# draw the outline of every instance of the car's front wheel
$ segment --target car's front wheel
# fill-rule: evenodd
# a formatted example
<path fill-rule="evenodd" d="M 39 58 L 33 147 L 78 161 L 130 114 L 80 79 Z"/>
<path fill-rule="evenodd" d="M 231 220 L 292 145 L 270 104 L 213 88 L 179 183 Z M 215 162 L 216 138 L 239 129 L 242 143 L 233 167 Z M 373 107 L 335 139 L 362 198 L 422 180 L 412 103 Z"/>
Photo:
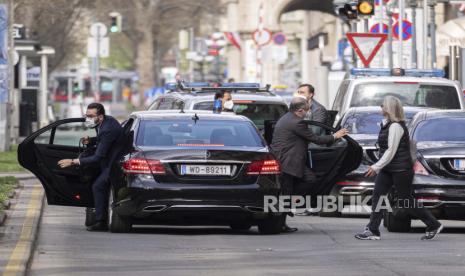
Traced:
<path fill-rule="evenodd" d="M 124 217 L 119 215 L 115 212 L 113 211 L 112 204 L 114 200 L 114 190 L 112 189 L 110 194 L 109 207 L 109 220 L 110 218 L 109 225 L 110 231 L 114 233 L 125 233 L 130 232 L 132 228 L 132 224 L 131 219 L 130 217 Z"/>
<path fill-rule="evenodd" d="M 270 217 L 263 219 L 258 222 L 258 227 L 260 234 L 264 234 L 266 235 L 273 234 L 277 234 L 281 233 L 285 222 L 286 214 L 282 214 L 280 215 L 270 216 Z"/>

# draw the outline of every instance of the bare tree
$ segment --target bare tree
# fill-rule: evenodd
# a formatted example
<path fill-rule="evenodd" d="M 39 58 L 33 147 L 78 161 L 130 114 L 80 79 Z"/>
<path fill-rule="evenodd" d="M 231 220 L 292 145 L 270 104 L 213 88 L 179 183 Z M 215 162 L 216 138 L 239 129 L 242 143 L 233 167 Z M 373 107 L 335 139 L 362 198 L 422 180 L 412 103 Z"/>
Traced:
<path fill-rule="evenodd" d="M 56 54 L 50 61 L 49 67 L 53 70 L 58 67 L 63 67 L 76 58 L 76 52 L 80 53 L 86 39 L 82 39 L 82 24 L 87 10 L 92 9 L 94 1 L 90 0 L 14 0 L 14 21 L 25 25 L 29 32 L 29 38 L 37 41 L 43 45 L 52 46 L 55 50 Z"/>

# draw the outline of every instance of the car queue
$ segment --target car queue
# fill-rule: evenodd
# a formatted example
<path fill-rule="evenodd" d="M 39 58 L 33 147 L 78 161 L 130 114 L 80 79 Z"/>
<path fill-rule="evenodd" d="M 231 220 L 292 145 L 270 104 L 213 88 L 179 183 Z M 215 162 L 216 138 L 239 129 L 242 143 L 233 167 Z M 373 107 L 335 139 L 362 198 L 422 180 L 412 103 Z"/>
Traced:
<path fill-rule="evenodd" d="M 108 222 L 111 232 L 128 232 L 133 225 L 154 224 L 200 224 L 227 225 L 234 229 L 246 230 L 256 225 L 262 234 L 280 233 L 283 226 L 282 213 L 267 213 L 263 208 L 263 195 L 280 195 L 280 185 L 277 177 L 281 172 L 280 164 L 270 151 L 274 124 L 287 110 L 286 102 L 282 98 L 257 84 L 231 83 L 213 87 L 206 83 L 181 83 L 176 89 L 156 99 L 147 111 L 133 113 L 122 125 L 124 133 L 111 167 Z M 333 106 L 338 113 L 334 126 L 307 120 L 306 125 L 313 130 L 319 128 L 322 135 L 334 133 L 341 127 L 349 129 L 351 135 L 327 145 L 309 145 L 308 154 L 315 177 L 312 184 L 295 189 L 302 195 L 359 194 L 370 195 L 372 178 L 363 178 L 362 170 L 377 160 L 376 136 L 381 118 L 376 116 L 376 110 L 386 95 L 395 95 L 406 105 L 407 118 L 412 121 L 409 129 L 411 137 L 418 141 L 418 159 L 415 165 L 415 195 L 424 203 L 439 210 L 434 214 L 441 218 L 465 218 L 460 209 L 465 203 L 464 194 L 465 155 L 456 149 L 463 149 L 465 138 L 457 132 L 455 136 L 435 136 L 427 131 L 429 121 L 442 120 L 454 126 L 463 124 L 464 111 L 436 113 L 428 109 L 464 109 L 465 105 L 461 90 L 457 84 L 440 78 L 437 71 L 410 71 L 411 76 L 404 76 L 404 71 L 377 71 L 355 70 L 353 76 L 342 83 Z M 92 183 L 95 175 L 79 167 L 60 169 L 57 165 L 58 159 L 85 154 L 87 149 L 79 144 L 80 137 L 96 134 L 85 127 L 83 117 L 57 121 L 26 138 L 17 150 L 20 164 L 36 175 L 44 187 L 49 204 L 93 208 Z M 231 93 L 233 102 L 232 113 L 212 114 L 214 104 L 213 97 L 218 91 Z M 396 212 L 385 216 L 385 224 L 390 231 L 409 231 L 411 218 Z M 65 139 L 60 134 L 71 125 L 83 131 Z M 442 147 L 452 142 L 455 147 L 448 152 L 439 152 Z M 433 144 L 437 146 L 438 152 L 428 153 Z M 92 224 L 92 214 L 87 217 L 87 224 Z M 428 132 L 432 140 L 424 138 Z"/>

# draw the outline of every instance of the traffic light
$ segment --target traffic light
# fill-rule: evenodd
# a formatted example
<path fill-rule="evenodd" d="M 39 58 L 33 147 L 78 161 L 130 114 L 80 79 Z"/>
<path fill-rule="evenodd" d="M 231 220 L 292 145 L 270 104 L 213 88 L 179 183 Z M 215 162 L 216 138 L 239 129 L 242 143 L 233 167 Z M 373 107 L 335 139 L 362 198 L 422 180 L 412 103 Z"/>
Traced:
<path fill-rule="evenodd" d="M 346 4 L 341 8 L 339 8 L 339 15 L 345 17 L 346 17 L 347 20 L 350 20 L 357 19 L 357 9 L 350 4 Z"/>
<path fill-rule="evenodd" d="M 357 6 L 358 14 L 362 16 L 371 16 L 375 14 L 375 5 L 374 0 L 360 0 Z M 383 1 L 385 0 L 380 0 Z"/>
<path fill-rule="evenodd" d="M 122 17 L 120 13 L 116 12 L 113 12 L 109 14 L 111 20 L 110 27 L 110 32 L 114 33 L 121 32 L 122 30 Z"/>

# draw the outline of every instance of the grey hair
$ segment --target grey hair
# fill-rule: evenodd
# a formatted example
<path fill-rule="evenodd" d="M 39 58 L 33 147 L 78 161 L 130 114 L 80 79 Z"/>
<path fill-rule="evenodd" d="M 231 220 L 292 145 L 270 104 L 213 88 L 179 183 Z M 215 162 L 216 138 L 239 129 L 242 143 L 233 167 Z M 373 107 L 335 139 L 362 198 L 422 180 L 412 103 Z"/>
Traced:
<path fill-rule="evenodd" d="M 290 113 L 291 112 L 295 112 L 299 110 L 300 109 L 308 110 L 309 109 L 309 105 L 307 99 L 299 96 L 298 97 L 294 97 L 291 101 L 289 108 Z"/>
<path fill-rule="evenodd" d="M 383 105 L 383 109 L 386 113 L 387 119 L 388 119 L 392 122 L 396 122 L 405 121 L 405 116 L 403 106 L 401 102 L 397 97 L 391 96 L 387 96 L 384 98 Z"/>

